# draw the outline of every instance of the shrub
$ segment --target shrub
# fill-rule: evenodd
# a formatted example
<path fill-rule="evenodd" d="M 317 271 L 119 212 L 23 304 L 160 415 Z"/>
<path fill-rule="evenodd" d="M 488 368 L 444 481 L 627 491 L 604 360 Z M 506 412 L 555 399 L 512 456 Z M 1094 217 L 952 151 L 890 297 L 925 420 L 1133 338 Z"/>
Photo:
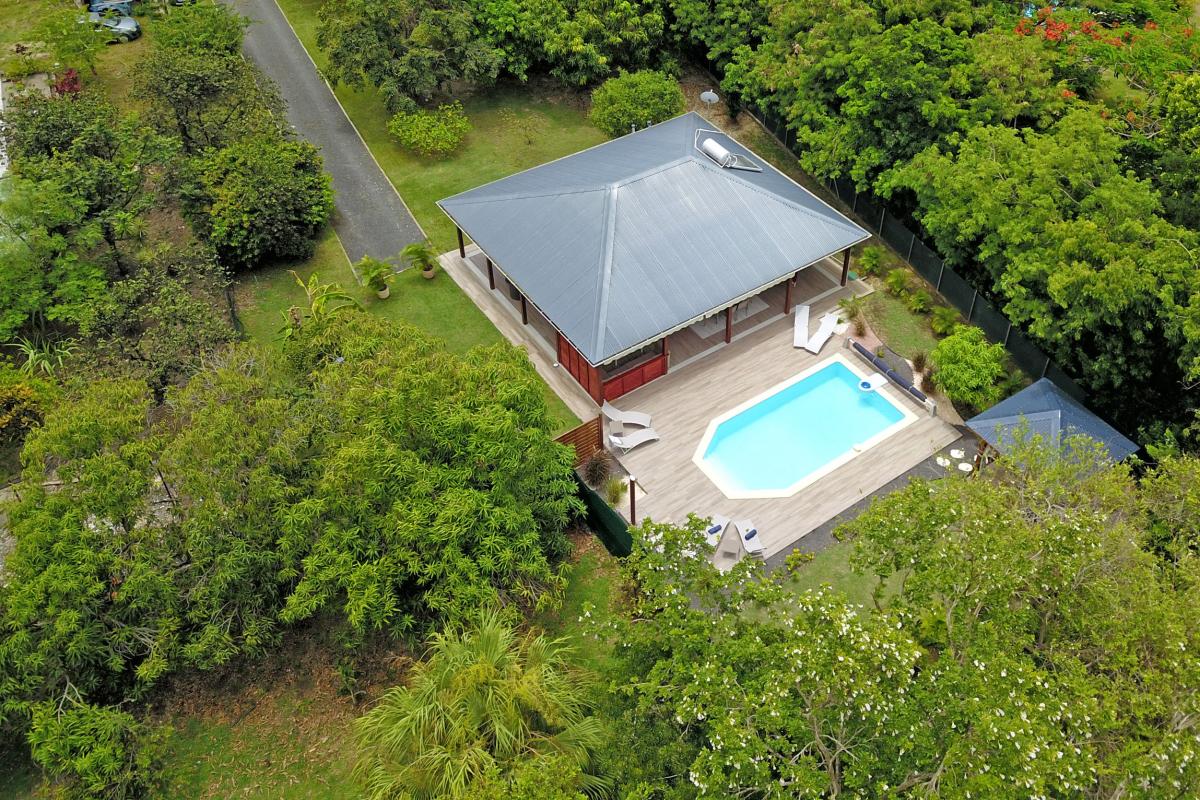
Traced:
<path fill-rule="evenodd" d="M 196 159 L 192 179 L 182 192 L 186 212 L 198 234 L 215 248 L 223 265 L 250 268 L 267 258 L 295 260 L 307 258 L 314 252 L 316 237 L 333 212 L 333 193 L 330 176 L 323 171 L 323 162 L 316 147 L 306 142 L 283 140 L 271 134 L 250 138 Z"/>
<path fill-rule="evenodd" d="M 901 297 L 907 294 L 909 290 L 910 278 L 908 271 L 903 268 L 896 268 L 889 271 L 885 279 L 885 286 L 888 292 L 894 296 Z"/>
<path fill-rule="evenodd" d="M 458 149 L 471 127 L 460 102 L 440 105 L 436 110 L 399 111 L 388 122 L 388 130 L 405 149 L 430 157 L 445 158 Z"/>
<path fill-rule="evenodd" d="M 63 706 L 49 700 L 35 709 L 28 737 L 33 757 L 59 786 L 61 797 L 91 800 L 95 798 L 136 798 L 153 796 L 161 777 L 161 760 L 164 750 L 164 735 L 139 723 L 129 714 L 116 709 L 77 702 Z"/>
<path fill-rule="evenodd" d="M 633 127 L 639 128 L 666 120 L 683 112 L 686 106 L 685 98 L 677 81 L 664 73 L 648 70 L 630 73 L 623 72 L 619 75 L 606 81 L 592 93 L 592 107 L 590 118 L 594 125 L 609 136 L 616 137 L 629 133 Z"/>
<path fill-rule="evenodd" d="M 960 316 L 955 308 L 947 306 L 937 306 L 932 310 L 931 327 L 936 334 L 943 336 L 950 334 L 960 322 Z"/>
<path fill-rule="evenodd" d="M 876 245 L 871 245 L 864 248 L 858 257 L 857 262 L 858 271 L 861 275 L 866 276 L 877 274 L 883 263 L 886 252 L 883 247 Z"/>
<path fill-rule="evenodd" d="M 610 505 L 616 506 L 621 503 L 628 490 L 628 485 L 622 477 L 614 475 L 608 478 L 604 485 L 604 491 L 606 499 Z"/>
<path fill-rule="evenodd" d="M 598 450 L 585 461 L 583 467 L 583 477 L 590 486 L 597 487 L 604 485 L 612 474 L 613 463 L 611 455 L 607 451 Z"/>
<path fill-rule="evenodd" d="M 928 364 L 928 355 L 923 351 L 919 351 L 913 354 L 911 361 L 914 371 L 919 372 L 924 372 Z"/>
<path fill-rule="evenodd" d="M 929 357 L 934 367 L 933 381 L 951 401 L 963 403 L 975 409 L 985 409 L 998 401 L 1002 391 L 999 382 L 1007 374 L 1004 366 L 1005 350 L 1001 345 L 989 343 L 980 328 L 959 324 L 951 335 L 939 342 Z"/>
<path fill-rule="evenodd" d="M 926 313 L 930 310 L 933 300 L 933 296 L 926 290 L 922 288 L 912 293 L 907 299 L 907 303 L 908 307 L 912 312 L 920 314 Z"/>
<path fill-rule="evenodd" d="M 54 385 L 45 380 L 21 373 L 7 365 L 0 365 L 0 447 L 18 443 L 30 429 L 41 424 L 45 411 L 58 394 Z"/>

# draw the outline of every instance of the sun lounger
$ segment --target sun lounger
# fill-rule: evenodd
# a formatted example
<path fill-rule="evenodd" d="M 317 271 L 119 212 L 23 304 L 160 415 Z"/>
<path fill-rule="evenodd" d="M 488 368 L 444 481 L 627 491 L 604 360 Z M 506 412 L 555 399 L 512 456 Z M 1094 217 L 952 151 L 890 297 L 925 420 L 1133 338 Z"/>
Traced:
<path fill-rule="evenodd" d="M 794 314 L 794 338 L 793 343 L 795 348 L 805 348 L 809 340 L 808 332 L 809 328 L 809 319 L 810 305 L 800 305 L 796 307 Z"/>
<path fill-rule="evenodd" d="M 706 537 L 708 542 L 714 549 L 718 546 L 725 531 L 730 522 L 729 518 L 718 515 L 712 515 L 710 524 L 706 529 Z"/>
<path fill-rule="evenodd" d="M 609 439 L 613 446 L 625 453 L 626 452 L 642 444 L 658 440 L 661 436 L 652 428 L 647 427 L 625 435 L 610 434 Z"/>
<path fill-rule="evenodd" d="M 835 314 L 827 314 L 822 318 L 817 330 L 808 340 L 804 347 L 809 352 L 814 354 L 819 354 L 820 350 L 833 334 L 839 320 Z"/>
<path fill-rule="evenodd" d="M 643 427 L 649 427 L 651 424 L 651 415 L 640 412 L 623 411 L 612 406 L 605 400 L 602 405 L 602 410 L 605 416 L 612 421 L 627 425 Z"/>
<path fill-rule="evenodd" d="M 754 524 L 749 520 L 741 520 L 733 523 L 737 530 L 744 550 L 749 554 L 762 558 L 764 550 L 761 538 Z"/>

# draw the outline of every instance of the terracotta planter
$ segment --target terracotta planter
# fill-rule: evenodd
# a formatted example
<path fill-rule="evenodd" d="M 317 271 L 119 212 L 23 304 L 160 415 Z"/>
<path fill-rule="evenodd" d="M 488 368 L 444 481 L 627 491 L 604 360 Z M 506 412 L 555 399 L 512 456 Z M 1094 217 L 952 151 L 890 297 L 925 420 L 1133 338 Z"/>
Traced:
<path fill-rule="evenodd" d="M 383 289 L 376 292 L 377 297 L 380 299 L 387 299 L 390 295 L 390 287 L 385 285 Z"/>
<path fill-rule="evenodd" d="M 427 270 L 423 270 L 421 274 L 423 278 L 429 280 L 433 278 L 435 274 L 435 269 L 429 269 Z"/>

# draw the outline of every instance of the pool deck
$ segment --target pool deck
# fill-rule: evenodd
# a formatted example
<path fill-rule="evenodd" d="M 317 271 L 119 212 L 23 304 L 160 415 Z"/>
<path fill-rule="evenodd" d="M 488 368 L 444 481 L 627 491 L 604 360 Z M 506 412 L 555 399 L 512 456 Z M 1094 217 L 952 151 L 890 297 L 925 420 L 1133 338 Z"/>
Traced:
<path fill-rule="evenodd" d="M 661 439 L 622 455 L 614 452 L 627 472 L 638 477 L 637 518 L 683 523 L 689 513 L 753 520 L 758 529 L 768 558 L 790 549 L 808 534 L 915 467 L 960 436 L 952 425 L 928 414 L 918 402 L 905 396 L 897 401 L 918 415 L 918 420 L 789 497 L 730 500 L 691 459 L 711 420 L 796 374 L 841 352 L 858 365 L 842 334 L 833 336 L 818 356 L 792 348 L 793 319 L 790 315 L 757 325 L 753 319 L 736 326 L 732 344 L 719 343 L 678 366 L 674 357 L 688 355 L 686 348 L 672 346 L 672 372 L 614 401 L 619 409 L 650 412 Z M 453 251 L 439 257 L 446 271 L 509 340 L 526 350 L 537 371 L 580 419 L 594 418 L 600 409 L 568 374 L 555 364 L 554 351 L 534 316 L 529 326 L 521 325 L 520 313 L 501 291 L 491 291 L 476 267 Z M 838 264 L 829 259 L 807 275 L 795 295 L 797 303 L 811 303 L 810 322 L 812 326 L 844 296 L 869 293 L 868 285 L 854 280 L 848 287 L 836 287 Z M 718 547 L 717 563 L 741 558 L 740 545 L 729 532 Z M 472 244 L 467 250 L 468 259 L 479 252 Z M 618 510 L 628 518 L 628 500 Z M 894 400 L 902 397 L 894 387 L 889 389 Z"/>
<path fill-rule="evenodd" d="M 638 479 L 637 509 L 638 522 L 647 517 L 657 521 L 683 522 L 689 513 L 753 520 L 759 532 L 768 558 L 792 546 L 805 535 L 923 461 L 960 436 L 956 429 L 892 387 L 886 390 L 892 400 L 917 414 L 915 421 L 789 497 L 732 500 L 725 496 L 691 459 L 712 419 L 800 372 L 841 353 L 856 363 L 843 335 L 835 335 L 818 356 L 792 348 L 792 324 L 789 316 L 743 337 L 687 368 L 669 374 L 622 397 L 615 405 L 625 410 L 650 413 L 661 439 L 618 457 L 624 468 Z M 739 543 L 728 532 L 718 549 L 718 561 L 740 558 Z M 628 503 L 619 510 L 628 515 Z"/>

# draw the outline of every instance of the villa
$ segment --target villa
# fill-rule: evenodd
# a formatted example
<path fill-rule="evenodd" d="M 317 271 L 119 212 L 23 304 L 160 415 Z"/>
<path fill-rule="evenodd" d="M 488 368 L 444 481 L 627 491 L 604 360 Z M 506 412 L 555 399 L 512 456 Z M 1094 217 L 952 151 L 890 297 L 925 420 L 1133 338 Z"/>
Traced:
<path fill-rule="evenodd" d="M 511 341 L 526 348 L 536 368 L 580 419 L 594 419 L 608 401 L 653 422 L 654 435 L 632 439 L 641 446 L 616 449 L 620 462 L 637 483 L 637 519 L 683 522 L 689 513 L 735 522 L 714 536 L 718 562 L 775 554 L 960 437 L 956 429 L 935 415 L 933 403 L 885 377 L 855 351 L 837 314 L 839 300 L 872 291 L 850 271 L 850 248 L 870 237 L 866 231 L 695 112 L 687 114 L 445 199 L 438 204 L 458 228 L 458 250 L 440 257 L 446 270 Z M 613 446 L 624 441 L 618 419 L 603 439 Z M 751 522 L 758 534 L 751 543 L 739 539 Z M 807 342 L 810 318 L 820 343 Z"/>
<path fill-rule="evenodd" d="M 555 347 L 559 361 L 594 401 L 613 400 L 661 376 L 715 344 L 731 342 L 736 324 L 788 313 L 804 271 L 833 256 L 840 265 L 839 285 L 846 286 L 850 247 L 868 238 L 868 233 L 701 117 L 693 112 L 443 200 L 438 205 L 458 226 L 461 257 L 466 258 L 464 232 L 475 244 L 491 287 L 501 282 L 521 306 L 522 321 L 538 326 Z M 706 142 L 715 142 L 722 164 L 702 149 Z"/>

